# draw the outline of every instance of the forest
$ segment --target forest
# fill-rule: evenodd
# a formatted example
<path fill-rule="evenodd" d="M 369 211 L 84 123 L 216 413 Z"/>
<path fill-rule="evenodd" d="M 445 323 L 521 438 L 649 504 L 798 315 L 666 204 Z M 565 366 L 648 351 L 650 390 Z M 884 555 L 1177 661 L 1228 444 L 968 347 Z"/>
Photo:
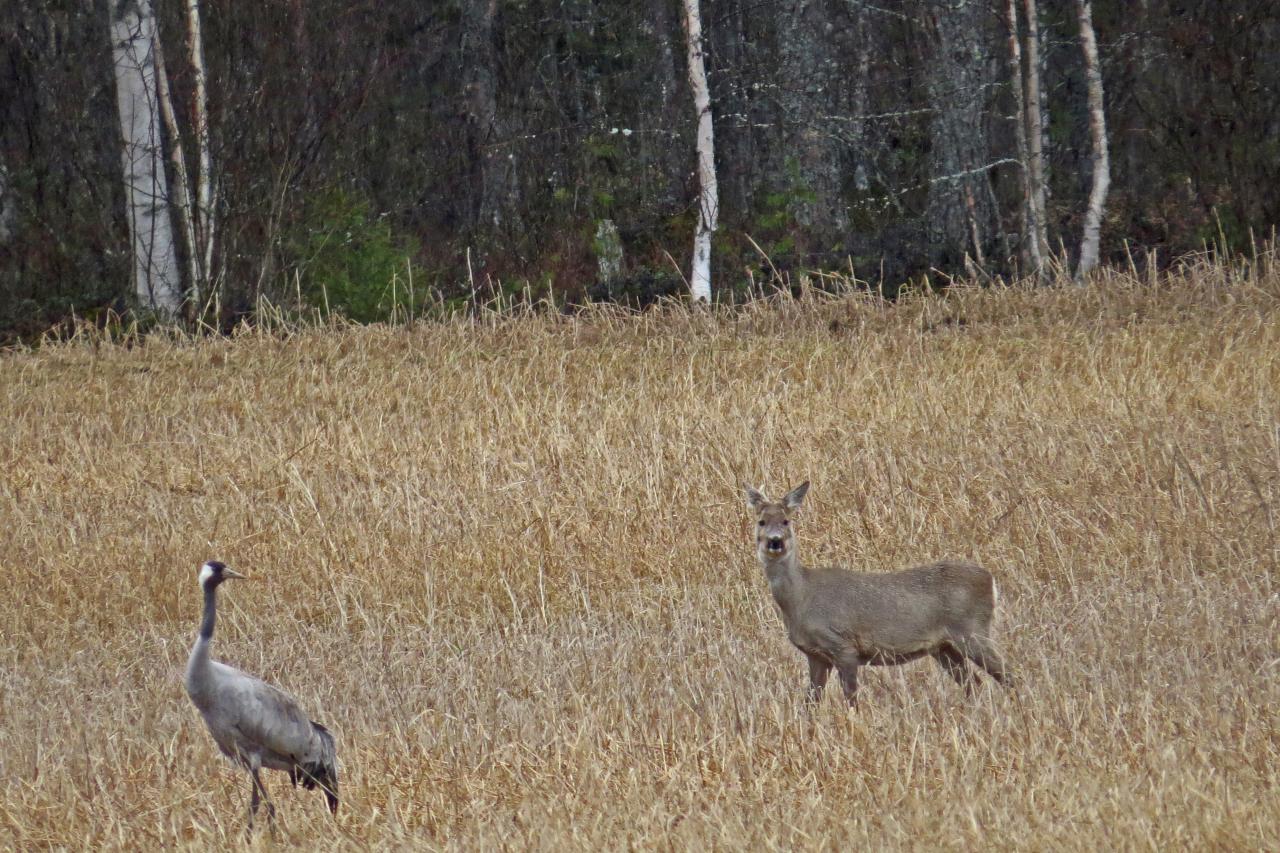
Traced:
<path fill-rule="evenodd" d="M 1162 0 L 701 0 L 451 0 L 444 2 L 61 0 L 10 0 L 0 52 L 0 337 L 29 338 L 66 319 L 155 308 L 222 325 L 271 305 L 371 321 L 411 316 L 472 300 L 533 299 L 563 306 L 601 300 L 637 305 L 688 293 L 690 245 L 705 231 L 712 298 L 732 302 L 807 279 L 895 291 L 907 281 L 1000 281 L 1109 263 L 1161 266 L 1204 249 L 1248 254 L 1280 217 L 1280 7 L 1263 3 Z M 692 46 L 696 46 L 708 109 L 695 109 Z M 706 114 L 715 135 L 703 169 L 701 121 Z M 691 45 L 690 12 L 700 7 L 701 38 Z M 708 171 L 719 191 L 706 224 Z"/>
<path fill-rule="evenodd" d="M 1280 4 L 1165 0 L 264 0 L 4 0 L 0 45 L 0 850 L 1280 850 L 1280 179 Z M 893 633 L 826 662 L 792 625 L 811 609 L 810 637 Z M 769 540 L 757 491 L 790 501 L 786 565 Z M 320 762 L 276 737 L 300 730 L 326 744 Z M 226 568 L 248 577 L 214 594 Z"/>

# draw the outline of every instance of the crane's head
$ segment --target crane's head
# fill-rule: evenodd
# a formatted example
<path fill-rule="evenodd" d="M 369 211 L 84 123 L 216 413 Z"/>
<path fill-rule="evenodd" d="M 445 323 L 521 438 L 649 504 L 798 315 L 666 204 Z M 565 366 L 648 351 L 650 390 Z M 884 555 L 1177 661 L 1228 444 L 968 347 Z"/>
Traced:
<path fill-rule="evenodd" d="M 227 579 L 247 579 L 245 576 L 231 569 L 221 562 L 214 560 L 204 563 L 199 572 L 199 583 L 204 590 L 213 589 Z"/>

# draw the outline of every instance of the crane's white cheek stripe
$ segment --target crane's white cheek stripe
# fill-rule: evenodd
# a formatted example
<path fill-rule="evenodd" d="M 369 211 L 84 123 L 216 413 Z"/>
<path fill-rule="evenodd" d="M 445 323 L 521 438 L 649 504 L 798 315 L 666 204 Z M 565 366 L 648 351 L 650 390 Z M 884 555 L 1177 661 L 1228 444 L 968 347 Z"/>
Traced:
<path fill-rule="evenodd" d="M 213 576 L 214 572 L 212 568 L 206 563 L 202 568 L 199 575 L 199 582 L 202 587 L 207 580 Z"/>

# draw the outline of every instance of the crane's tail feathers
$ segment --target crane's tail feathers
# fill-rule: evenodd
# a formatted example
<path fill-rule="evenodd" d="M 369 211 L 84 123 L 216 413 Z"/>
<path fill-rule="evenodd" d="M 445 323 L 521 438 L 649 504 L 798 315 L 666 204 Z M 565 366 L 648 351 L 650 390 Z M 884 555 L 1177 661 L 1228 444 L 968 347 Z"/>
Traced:
<path fill-rule="evenodd" d="M 319 739 L 321 746 L 321 754 L 318 760 L 297 766 L 289 775 L 296 786 L 299 781 L 308 791 L 318 786 L 323 790 L 330 812 L 336 813 L 338 806 L 338 779 L 335 741 L 331 733 L 321 724 L 312 722 L 313 728 Z"/>

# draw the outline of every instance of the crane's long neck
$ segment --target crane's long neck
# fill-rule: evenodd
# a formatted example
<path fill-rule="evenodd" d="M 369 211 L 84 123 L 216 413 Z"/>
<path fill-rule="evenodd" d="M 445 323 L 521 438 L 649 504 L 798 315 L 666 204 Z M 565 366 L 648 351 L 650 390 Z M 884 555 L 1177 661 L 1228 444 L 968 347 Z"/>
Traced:
<path fill-rule="evenodd" d="M 211 584 L 204 588 L 204 606 L 198 641 L 207 644 L 212 638 L 216 620 L 216 587 Z"/>
<path fill-rule="evenodd" d="M 216 618 L 216 586 L 209 584 L 204 587 L 204 605 L 199 634 L 190 654 L 186 676 L 188 690 L 193 693 L 198 690 L 209 667 L 209 648 L 213 635 Z"/>

